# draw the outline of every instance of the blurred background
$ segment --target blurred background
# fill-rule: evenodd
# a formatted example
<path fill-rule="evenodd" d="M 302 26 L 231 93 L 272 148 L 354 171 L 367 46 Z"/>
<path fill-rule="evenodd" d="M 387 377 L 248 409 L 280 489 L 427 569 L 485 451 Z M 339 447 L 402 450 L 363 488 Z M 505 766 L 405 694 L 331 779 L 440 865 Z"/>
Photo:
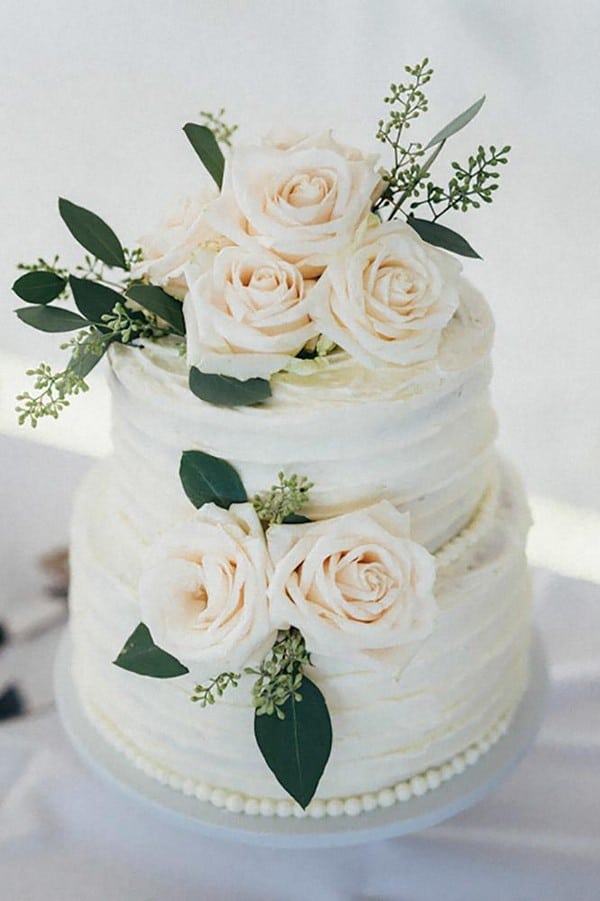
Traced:
<path fill-rule="evenodd" d="M 78 249 L 59 219 L 56 202 L 59 194 L 102 214 L 128 246 L 157 221 L 175 200 L 193 188 L 201 169 L 180 128 L 202 110 L 226 108 L 229 120 L 239 123 L 239 140 L 251 140 L 277 123 L 311 129 L 333 125 L 341 140 L 378 150 L 374 135 L 389 82 L 403 79 L 403 66 L 429 56 L 436 73 L 429 87 L 430 113 L 414 136 L 426 139 L 485 92 L 488 99 L 476 121 L 451 141 L 437 165 L 440 176 L 451 158 L 465 158 L 480 142 L 513 145 L 493 206 L 445 221 L 465 235 L 485 259 L 465 262 L 466 273 L 486 294 L 496 319 L 494 396 L 501 426 L 500 445 L 523 472 L 537 518 L 531 544 L 532 560 L 571 575 L 600 579 L 597 549 L 600 532 L 600 367 L 598 362 L 600 267 L 598 209 L 600 202 L 600 129 L 598 121 L 600 11 L 597 2 L 418 2 L 313 0 L 268 2 L 180 0 L 99 0 L 92 5 L 70 0 L 3 0 L 0 11 L 1 122 L 0 149 L 0 274 L 4 288 L 0 322 L 0 452 L 5 519 L 0 555 L 9 600 L 36 588 L 32 557 L 66 540 L 71 493 L 91 456 L 109 451 L 107 394 L 101 374 L 93 374 L 91 394 L 76 400 L 57 422 L 44 420 L 36 430 L 16 426 L 14 395 L 30 387 L 24 371 L 41 360 L 60 363 L 59 340 L 21 325 L 12 312 L 15 263 L 60 253 L 68 264 L 79 260 Z"/>

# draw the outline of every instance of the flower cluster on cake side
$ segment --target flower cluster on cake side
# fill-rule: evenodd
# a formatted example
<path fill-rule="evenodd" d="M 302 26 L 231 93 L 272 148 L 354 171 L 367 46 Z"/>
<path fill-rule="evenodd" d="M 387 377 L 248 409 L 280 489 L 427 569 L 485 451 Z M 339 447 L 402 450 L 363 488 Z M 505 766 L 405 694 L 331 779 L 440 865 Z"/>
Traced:
<path fill-rule="evenodd" d="M 407 132 L 428 106 L 424 88 L 433 73 L 427 60 L 406 69 L 408 82 L 392 85 L 385 100 L 390 114 L 379 122 L 376 137 L 392 152 L 389 166 L 381 165 L 378 156 L 341 143 L 329 131 L 313 134 L 271 133 L 258 145 L 234 144 L 223 114 L 203 114 L 203 124 L 188 123 L 183 130 L 211 178 L 133 249 L 124 248 L 113 230 L 95 213 L 61 198 L 59 215 L 86 253 L 83 263 L 70 273 L 55 259 L 24 266 L 12 289 L 26 303 L 16 311 L 21 321 L 42 331 L 75 333 L 63 346 L 71 355 L 65 370 L 54 373 L 46 363 L 31 371 L 37 393 L 19 395 L 19 420 L 35 426 L 42 416 L 56 417 L 72 396 L 87 389 L 86 377 L 113 343 L 129 345 L 133 354 L 148 341 L 176 341 L 187 362 L 190 390 L 200 402 L 226 407 L 269 405 L 279 372 L 310 374 L 346 357 L 367 371 L 384 367 L 395 370 L 435 360 L 443 332 L 458 309 L 460 264 L 455 255 L 478 257 L 468 241 L 438 221 L 449 210 L 465 211 L 490 202 L 509 148 L 479 147 L 464 165 L 455 161 L 446 186 L 432 181 L 431 169 L 449 139 L 479 113 L 483 97 L 444 127 L 426 145 L 407 139 Z M 138 587 L 140 623 L 116 653 L 114 664 L 141 677 L 191 679 L 190 699 L 204 707 L 248 676 L 252 676 L 256 742 L 276 779 L 303 808 L 311 801 L 329 757 L 333 738 L 326 698 L 310 677 L 311 655 L 334 658 L 396 677 L 436 627 L 435 559 L 411 537 L 409 517 L 385 499 L 341 515 L 310 521 L 303 513 L 312 485 L 302 474 L 281 471 L 277 483 L 251 498 L 232 464 L 203 451 L 201 434 L 196 448 L 182 448 L 179 477 L 191 505 L 188 516 L 149 546 Z"/>

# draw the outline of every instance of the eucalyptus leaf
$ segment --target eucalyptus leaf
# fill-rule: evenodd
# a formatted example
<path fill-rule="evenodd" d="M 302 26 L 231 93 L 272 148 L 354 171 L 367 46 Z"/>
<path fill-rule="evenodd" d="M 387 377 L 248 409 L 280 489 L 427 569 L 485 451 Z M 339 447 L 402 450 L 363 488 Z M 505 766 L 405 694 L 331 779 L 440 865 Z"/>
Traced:
<path fill-rule="evenodd" d="M 173 656 L 155 645 L 148 627 L 144 623 L 140 623 L 129 637 L 117 657 L 113 662 L 118 667 L 140 675 L 164 679 L 172 678 L 189 673 L 188 669 Z"/>
<path fill-rule="evenodd" d="M 69 282 L 77 308 L 88 320 L 97 324 L 101 324 L 101 316 L 112 313 L 115 304 L 123 301 L 123 296 L 119 293 L 106 286 L 88 279 L 83 279 L 70 275 Z"/>
<path fill-rule="evenodd" d="M 268 380 L 260 378 L 253 378 L 243 381 L 226 375 L 202 373 L 197 367 L 191 367 L 189 377 L 189 387 L 194 394 L 201 399 L 214 405 L 228 407 L 255 405 L 269 398 L 272 394 L 270 385 Z"/>
<path fill-rule="evenodd" d="M 312 522 L 309 518 L 301 514 L 293 513 L 285 516 L 282 521 L 283 524 L 304 524 Z"/>
<path fill-rule="evenodd" d="M 169 295 L 159 287 L 150 285 L 134 284 L 127 289 L 127 297 L 133 300 L 145 309 L 167 322 L 172 329 L 179 335 L 185 335 L 185 326 L 182 303 Z"/>
<path fill-rule="evenodd" d="M 233 466 L 224 460 L 196 450 L 183 451 L 181 459 L 179 474 L 185 493 L 196 508 L 212 502 L 223 508 L 228 509 L 232 503 L 242 503 L 247 501 L 247 495 L 239 475 Z"/>
<path fill-rule="evenodd" d="M 255 714 L 254 725 L 255 738 L 265 761 L 283 788 L 305 809 L 313 797 L 330 755 L 332 740 L 331 721 L 325 700 L 320 690 L 304 675 L 299 689 L 302 701 L 296 701 L 292 694 L 282 707 L 285 719 L 280 719 L 275 715 Z"/>
<path fill-rule="evenodd" d="M 428 149 L 439 143 L 444 141 L 465 127 L 477 114 L 485 102 L 486 97 L 484 95 L 466 110 L 454 119 L 438 132 L 429 142 L 424 149 Z"/>
<path fill-rule="evenodd" d="M 83 328 L 88 325 L 88 321 L 74 312 L 59 307 L 38 305 L 19 309 L 15 311 L 19 319 L 25 323 L 39 330 L 46 332 L 65 332 Z"/>
<path fill-rule="evenodd" d="M 77 353 L 72 355 L 67 368 L 82 378 L 86 377 L 102 358 L 107 351 L 110 341 L 104 341 L 99 350 L 94 336 L 82 343 L 78 349 Z"/>
<path fill-rule="evenodd" d="M 412 216 L 408 216 L 407 222 L 420 236 L 425 242 L 463 256 L 471 258 L 481 259 L 480 256 L 463 237 L 456 232 L 436 222 L 416 218 Z"/>
<path fill-rule="evenodd" d="M 75 239 L 94 256 L 110 266 L 126 270 L 128 268 L 121 243 L 111 228 L 96 214 L 63 198 L 59 198 L 59 212 L 65 224 Z"/>
<path fill-rule="evenodd" d="M 12 289 L 21 299 L 29 303 L 44 305 L 49 303 L 61 294 L 66 285 L 66 280 L 55 273 L 45 270 L 39 270 L 26 273 L 14 282 Z"/>
<path fill-rule="evenodd" d="M 222 185 L 224 170 L 224 157 L 213 132 L 208 127 L 188 122 L 183 129 L 192 146 L 212 178 L 220 189 Z"/>

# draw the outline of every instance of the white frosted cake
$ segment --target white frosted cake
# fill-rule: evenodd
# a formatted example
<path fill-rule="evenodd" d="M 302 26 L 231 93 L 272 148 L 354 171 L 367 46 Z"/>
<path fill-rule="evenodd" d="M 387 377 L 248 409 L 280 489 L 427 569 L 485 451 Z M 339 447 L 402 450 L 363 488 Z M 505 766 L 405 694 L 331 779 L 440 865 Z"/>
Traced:
<path fill-rule="evenodd" d="M 159 536 L 190 516 L 178 477 L 180 447 L 194 447 L 234 463 L 250 493 L 276 480 L 278 470 L 302 471 L 317 485 L 304 512 L 312 519 L 339 515 L 385 498 L 410 515 L 412 536 L 434 554 L 437 570 L 435 595 L 439 609 L 434 629 L 397 677 L 312 653 L 311 677 L 327 698 L 334 736 L 331 757 L 307 813 L 364 809 L 437 785 L 487 750 L 513 715 L 527 683 L 530 624 L 529 587 L 524 550 L 528 516 L 520 483 L 494 453 L 495 421 L 489 398 L 491 315 L 481 296 L 464 282 L 460 310 L 443 337 L 439 359 L 429 367 L 387 377 L 366 373 L 346 362 L 313 376 L 280 376 L 273 380 L 273 397 L 267 406 L 232 410 L 201 403 L 188 390 L 185 362 L 173 346 L 150 344 L 137 351 L 115 347 L 111 355 L 114 420 L 114 455 L 91 470 L 79 494 L 72 527 L 72 630 L 75 679 L 89 715 L 106 737 L 147 773 L 172 786 L 236 810 L 290 813 L 293 807 L 260 756 L 252 735 L 251 676 L 245 676 L 240 686 L 201 711 L 193 708 L 178 679 L 161 681 L 136 676 L 111 665 L 122 639 L 141 619 L 138 586 L 147 551 Z"/>
<path fill-rule="evenodd" d="M 16 312 L 26 324 L 48 331 L 77 331 L 66 371 L 55 374 L 44 364 L 33 372 L 40 395 L 21 394 L 20 421 L 56 416 L 70 395 L 86 390 L 85 376 L 108 350 L 113 411 L 113 455 L 92 468 L 78 493 L 72 525 L 70 597 L 74 679 L 84 710 L 105 738 L 148 776 L 198 799 L 237 813 L 288 816 L 355 815 L 430 791 L 478 760 L 508 727 L 528 684 L 530 594 L 524 547 L 529 518 L 520 481 L 495 452 L 496 421 L 489 394 L 493 319 L 484 298 L 463 275 L 457 256 L 478 257 L 466 240 L 437 220 L 449 210 L 465 212 L 490 201 L 509 148 L 481 148 L 463 165 L 455 161 L 447 187 L 431 181 L 430 168 L 450 137 L 470 122 L 484 103 L 479 100 L 422 146 L 402 136 L 428 104 L 422 89 L 432 75 L 426 60 L 408 69 L 409 83 L 390 86 L 390 118 L 380 120 L 376 138 L 393 149 L 392 165 L 382 168 L 377 156 L 340 143 L 330 134 L 272 134 L 260 144 L 231 146 L 232 129 L 212 114 L 184 131 L 212 179 L 130 252 L 98 215 L 61 198 L 60 216 L 89 255 L 77 275 L 39 259 L 13 286 L 27 305 Z M 53 303 L 72 299 L 78 313 Z"/>

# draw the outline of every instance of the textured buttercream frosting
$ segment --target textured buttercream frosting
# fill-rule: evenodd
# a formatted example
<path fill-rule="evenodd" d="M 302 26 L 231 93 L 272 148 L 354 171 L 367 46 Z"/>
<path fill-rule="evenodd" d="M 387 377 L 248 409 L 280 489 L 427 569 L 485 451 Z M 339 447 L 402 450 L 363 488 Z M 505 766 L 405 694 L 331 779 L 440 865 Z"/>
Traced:
<path fill-rule="evenodd" d="M 249 496 L 275 483 L 278 471 L 300 472 L 315 484 L 306 513 L 311 518 L 326 518 L 386 498 L 411 516 L 411 536 L 432 551 L 453 536 L 471 517 L 492 474 L 496 421 L 489 397 L 490 366 L 489 357 L 493 326 L 487 304 L 467 282 L 463 282 L 460 308 L 443 335 L 439 357 L 425 364 L 366 371 L 342 353 L 328 368 L 307 375 L 279 374 L 274 380 L 272 399 L 259 407 L 220 408 L 201 401 L 188 390 L 186 363 L 173 341 L 151 343 L 141 348 L 111 347 L 114 437 L 113 479 L 120 489 L 122 510 L 144 541 L 185 517 L 190 505 L 181 488 L 177 474 L 182 450 L 199 449 L 228 461 L 238 470 Z"/>
<path fill-rule="evenodd" d="M 191 512 L 177 474 L 182 451 L 196 448 L 226 460 L 237 469 L 250 496 L 274 483 L 279 471 L 303 473 L 315 484 L 306 514 L 319 520 L 385 499 L 410 515 L 411 536 L 436 554 L 438 615 L 434 630 L 397 678 L 312 655 L 311 677 L 327 697 L 334 733 L 332 754 L 308 813 L 351 813 L 404 798 L 434 786 L 483 752 L 511 717 L 526 684 L 529 637 L 529 588 L 523 547 L 529 519 L 520 484 L 511 471 L 498 465 L 493 446 L 497 426 L 489 400 L 491 315 L 479 292 L 463 281 L 459 309 L 443 334 L 438 357 L 427 363 L 365 371 L 341 353 L 327 367 L 308 373 L 284 373 L 273 378 L 273 397 L 262 406 L 226 409 L 205 404 L 188 390 L 186 364 L 175 341 L 150 342 L 139 348 L 111 347 L 114 454 L 91 470 L 79 493 L 73 517 L 71 606 L 75 678 L 86 709 L 102 731 L 148 774 L 219 805 L 249 812 L 281 812 L 289 800 L 266 766 L 254 742 L 250 676 L 205 710 L 189 703 L 195 674 L 172 680 L 149 679 L 114 667 L 112 661 L 141 618 L 138 584 L 147 548 Z"/>
<path fill-rule="evenodd" d="M 343 798 L 385 789 L 445 762 L 486 738 L 499 721 L 513 713 L 526 684 L 529 637 L 529 588 L 523 546 L 528 517 L 519 483 L 505 471 L 493 516 L 480 517 L 473 537 L 468 526 L 462 533 L 463 550 L 453 562 L 439 569 L 436 596 L 440 608 L 435 630 L 398 678 L 353 668 L 314 655 L 310 676 L 326 695 L 335 734 L 332 755 L 317 792 L 317 799 Z M 102 539 L 103 525 L 114 501 L 108 492 L 99 497 L 95 486 L 107 477 L 101 463 L 92 470 L 79 495 L 74 518 L 72 616 L 75 677 L 87 709 L 118 740 L 136 750 L 139 759 L 180 778 L 245 796 L 283 800 L 286 796 L 267 769 L 253 741 L 250 679 L 245 679 L 215 705 L 201 710 L 189 702 L 194 675 L 173 681 L 152 680 L 123 671 L 111 665 L 123 639 L 140 620 L 134 573 L 117 575 L 110 545 L 136 540 L 125 523 L 113 520 L 111 540 Z"/>

